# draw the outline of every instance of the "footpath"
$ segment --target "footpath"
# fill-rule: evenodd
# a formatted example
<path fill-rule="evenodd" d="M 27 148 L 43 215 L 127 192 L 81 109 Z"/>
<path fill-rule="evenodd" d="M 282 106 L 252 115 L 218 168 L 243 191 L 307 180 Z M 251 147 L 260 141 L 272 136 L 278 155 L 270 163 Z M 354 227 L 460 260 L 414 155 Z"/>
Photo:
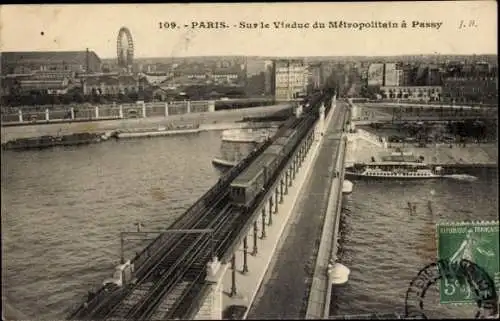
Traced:
<path fill-rule="evenodd" d="M 333 133 L 338 127 L 338 110 L 333 110 L 333 121 L 326 122 L 327 126 L 323 141 L 319 148 L 317 156 L 313 163 L 305 184 L 297 195 L 297 201 L 283 234 L 277 245 L 278 251 L 272 258 L 261 286 L 248 314 L 248 319 L 270 318 L 275 319 L 302 319 L 305 312 L 308 292 L 314 267 L 315 251 L 318 247 L 324 218 L 324 214 L 328 200 L 328 191 L 334 170 L 334 159 L 338 146 L 338 141 L 329 138 L 329 134 Z"/>

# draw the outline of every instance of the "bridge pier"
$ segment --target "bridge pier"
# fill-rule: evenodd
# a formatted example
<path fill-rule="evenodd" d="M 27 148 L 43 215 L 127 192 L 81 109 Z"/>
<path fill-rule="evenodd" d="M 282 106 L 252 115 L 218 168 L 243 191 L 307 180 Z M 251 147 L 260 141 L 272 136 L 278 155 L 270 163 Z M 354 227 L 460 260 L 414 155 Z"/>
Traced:
<path fill-rule="evenodd" d="M 258 230 L 258 225 L 257 221 L 254 221 L 253 226 L 253 248 L 252 255 L 255 256 L 258 254 L 258 249 L 257 244 L 258 234 L 257 236 Z"/>
<path fill-rule="evenodd" d="M 269 225 L 272 225 L 272 221 L 273 207 L 274 203 L 273 205 L 273 197 L 271 194 L 271 197 L 269 199 L 269 207 L 268 205 L 269 211 Z"/>
<path fill-rule="evenodd" d="M 279 203 L 282 204 L 284 200 L 283 195 L 284 197 L 284 183 L 283 176 L 280 180 L 280 198 Z"/>
<path fill-rule="evenodd" d="M 297 171 L 297 160 L 296 155 L 293 159 L 292 172 L 292 180 L 295 180 Z"/>
<path fill-rule="evenodd" d="M 236 281 L 236 258 L 234 254 L 233 253 L 231 260 L 231 290 L 230 295 L 231 297 L 236 295 L 237 294 Z"/>
<path fill-rule="evenodd" d="M 262 226 L 261 235 L 261 239 L 265 239 L 266 237 L 266 232 L 265 228 L 266 224 L 266 211 L 264 206 L 262 209 Z"/>
<path fill-rule="evenodd" d="M 248 252 L 247 254 L 248 247 L 247 242 L 247 236 L 245 236 L 243 240 L 243 266 L 242 273 L 244 274 L 248 272 L 247 256 Z"/>
<path fill-rule="evenodd" d="M 274 206 L 275 204 L 274 213 L 276 214 L 278 211 L 278 206 L 279 200 L 278 202 L 279 190 L 277 186 L 275 189 L 275 199 Z"/>

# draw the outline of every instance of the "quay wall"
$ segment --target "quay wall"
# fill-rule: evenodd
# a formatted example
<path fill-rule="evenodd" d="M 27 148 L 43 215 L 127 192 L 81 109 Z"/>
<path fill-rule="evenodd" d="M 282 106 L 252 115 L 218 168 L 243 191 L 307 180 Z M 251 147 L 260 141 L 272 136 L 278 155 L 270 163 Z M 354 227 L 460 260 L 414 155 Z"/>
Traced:
<path fill-rule="evenodd" d="M 372 156 L 379 162 L 381 155 L 393 152 L 398 148 L 405 152 L 411 152 L 417 157 L 423 156 L 423 161 L 428 164 L 450 167 L 465 167 L 469 166 L 474 167 L 493 167 L 498 165 L 498 147 L 496 143 L 476 144 L 466 144 L 468 145 L 453 144 L 438 144 L 428 145 L 425 147 L 418 147 L 414 144 L 396 144 L 392 143 L 388 144 L 386 149 L 382 144 L 375 142 L 380 141 L 375 133 L 368 133 L 363 130 L 356 130 L 352 133 L 347 134 L 348 140 L 346 158 L 346 163 L 368 163 L 372 161 Z M 350 104 L 353 110 L 357 110 L 352 114 L 359 114 L 358 106 L 354 105 L 351 100 Z M 351 126 L 356 125 L 356 115 L 352 115 L 351 122 Z"/>
<path fill-rule="evenodd" d="M 206 129 L 215 130 L 216 128 L 221 129 L 227 129 L 227 126 L 220 126 L 220 123 L 234 123 L 240 121 L 245 117 L 263 117 L 268 116 L 291 107 L 286 104 L 281 105 L 257 107 L 242 109 L 200 113 L 193 113 L 181 115 L 175 115 L 144 118 L 105 120 L 86 122 L 46 123 L 44 124 L 1 127 L 1 142 L 4 143 L 13 139 L 34 137 L 46 135 L 64 135 L 82 132 L 102 132 L 120 129 L 137 129 L 160 126 L 191 124 L 195 123 Z M 231 128 L 244 128 L 243 124 L 236 127 L 228 127 Z"/>
<path fill-rule="evenodd" d="M 475 144 L 464 147 L 459 145 L 454 145 L 450 148 L 449 144 L 439 144 L 428 147 L 416 147 L 409 145 L 398 147 L 405 152 L 411 152 L 417 157 L 423 156 L 423 161 L 428 164 L 434 165 L 454 167 L 480 166 L 489 167 L 498 165 L 498 146 L 495 144 Z M 373 156 L 376 161 L 381 161 L 380 156 L 396 151 L 396 147 L 388 147 L 387 149 L 379 145 L 373 144 L 366 140 L 356 137 L 356 134 L 350 134 L 350 139 L 347 150 L 346 163 L 370 163 Z"/>

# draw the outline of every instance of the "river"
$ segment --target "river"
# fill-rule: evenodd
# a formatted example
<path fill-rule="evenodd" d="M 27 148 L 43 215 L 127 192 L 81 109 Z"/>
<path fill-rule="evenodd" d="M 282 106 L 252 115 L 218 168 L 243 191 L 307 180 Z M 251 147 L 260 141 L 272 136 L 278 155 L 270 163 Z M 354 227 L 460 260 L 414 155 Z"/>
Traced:
<path fill-rule="evenodd" d="M 497 171 L 493 169 L 485 169 L 470 173 L 475 176 L 477 180 L 449 179 L 406 182 L 398 181 L 354 181 L 353 193 L 346 198 L 345 208 L 341 223 L 341 241 L 340 262 L 351 270 L 348 284 L 334 289 L 331 308 L 331 315 L 364 314 L 378 312 L 404 312 L 405 295 L 412 279 L 416 277 L 418 272 L 428 264 L 436 261 L 437 256 L 435 232 L 435 224 L 439 222 L 451 222 L 484 220 L 489 221 L 498 220 L 498 184 Z M 424 302 L 427 318 L 446 318 L 473 317 L 475 308 L 470 306 L 439 305 L 439 290 L 436 285 L 426 294 Z M 410 215 L 408 208 L 408 201 L 416 205 L 416 211 Z"/>
<path fill-rule="evenodd" d="M 61 319 L 66 316 L 70 308 L 81 303 L 88 290 L 99 285 L 104 279 L 112 276 L 114 266 L 120 262 L 120 231 L 132 231 L 136 229 L 133 223 L 140 222 L 144 225 L 143 230 L 155 230 L 166 227 L 181 214 L 218 180 L 220 172 L 212 166 L 211 159 L 219 153 L 221 131 L 210 131 L 192 135 L 148 139 L 114 140 L 89 146 L 56 148 L 36 151 L 3 152 L 1 165 L 3 278 L 4 294 L 12 306 L 30 318 L 49 319 Z M 130 259 L 133 254 L 130 250 L 126 255 Z"/>

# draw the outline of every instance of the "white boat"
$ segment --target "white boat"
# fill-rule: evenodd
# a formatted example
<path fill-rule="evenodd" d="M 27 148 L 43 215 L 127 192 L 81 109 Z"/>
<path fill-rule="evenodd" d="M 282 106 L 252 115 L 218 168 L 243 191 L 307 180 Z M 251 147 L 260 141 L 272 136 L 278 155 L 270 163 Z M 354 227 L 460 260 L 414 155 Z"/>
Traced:
<path fill-rule="evenodd" d="M 439 178 L 444 177 L 443 168 L 439 166 L 434 166 L 427 164 L 420 160 L 415 158 L 412 154 L 404 153 L 392 153 L 389 157 L 384 157 L 381 162 L 374 161 L 370 163 L 354 163 L 351 167 L 347 168 L 345 173 L 347 177 L 356 178 L 409 179 L 420 179 Z"/>

